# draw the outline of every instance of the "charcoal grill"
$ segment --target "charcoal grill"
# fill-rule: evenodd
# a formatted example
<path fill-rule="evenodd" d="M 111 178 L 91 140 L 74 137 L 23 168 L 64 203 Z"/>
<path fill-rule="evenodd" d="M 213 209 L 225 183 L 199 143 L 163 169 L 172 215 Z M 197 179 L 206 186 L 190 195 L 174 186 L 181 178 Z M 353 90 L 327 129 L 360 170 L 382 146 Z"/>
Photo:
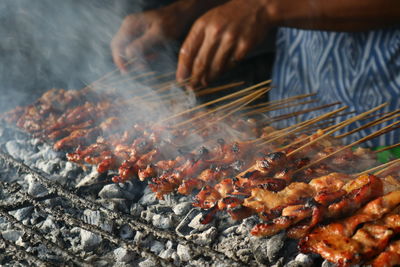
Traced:
<path fill-rule="evenodd" d="M 33 207 L 42 213 L 52 217 L 54 222 L 69 228 L 77 227 L 95 234 L 108 242 L 110 247 L 118 247 L 123 248 L 142 259 L 148 259 L 152 264 L 164 266 L 175 266 L 174 262 L 163 258 L 140 244 L 142 240 L 131 240 L 122 238 L 114 231 L 107 231 L 98 226 L 85 222 L 79 215 L 81 211 L 87 209 L 99 212 L 108 220 L 113 222 L 115 230 L 127 225 L 134 231 L 141 232 L 142 239 L 150 237 L 154 240 L 164 243 L 171 241 L 175 245 L 182 245 L 191 250 L 192 258 L 202 258 L 210 263 L 218 263 L 230 266 L 249 265 L 251 261 L 247 262 L 236 259 L 216 250 L 211 247 L 197 244 L 180 236 L 174 232 L 157 228 L 130 214 L 110 209 L 84 196 L 78 189 L 66 187 L 51 180 L 51 175 L 24 163 L 4 151 L 0 151 L 0 165 L 3 170 L 2 176 L 5 177 L 9 173 L 14 172 L 18 176 L 29 174 L 41 185 L 47 190 L 47 194 L 37 197 L 32 196 L 20 184 L 12 182 L 4 182 L 0 175 L 0 217 L 11 225 L 11 229 L 21 231 L 24 245 L 8 240 L 0 234 L 0 248 L 1 254 L 0 263 L 12 265 L 18 264 L 23 265 L 52 266 L 58 263 L 68 266 L 93 266 L 102 255 L 94 255 L 84 258 L 81 253 L 71 250 L 71 244 L 61 237 L 52 240 L 35 225 L 28 225 L 11 214 L 14 211 Z M 53 256 L 40 255 L 26 247 L 34 247 L 39 245 L 44 246 L 46 253 Z M 183 260 L 179 264 L 186 264 Z M 56 201 L 57 205 L 50 201 Z"/>

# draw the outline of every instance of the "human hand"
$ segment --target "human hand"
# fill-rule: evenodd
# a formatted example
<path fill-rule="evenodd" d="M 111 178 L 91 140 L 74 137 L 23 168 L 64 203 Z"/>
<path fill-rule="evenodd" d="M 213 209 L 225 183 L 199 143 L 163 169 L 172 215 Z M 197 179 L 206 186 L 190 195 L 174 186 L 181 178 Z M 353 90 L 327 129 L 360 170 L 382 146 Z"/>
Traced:
<path fill-rule="evenodd" d="M 138 56 L 142 56 L 147 57 L 156 49 L 168 43 L 168 41 L 180 38 L 184 32 L 187 25 L 185 25 L 181 16 L 177 15 L 177 5 L 172 5 L 160 9 L 147 11 L 142 13 L 132 14 L 125 18 L 119 30 L 111 42 L 111 47 L 113 59 L 118 68 L 123 72 L 127 72 L 127 66 L 128 60 Z"/>
<path fill-rule="evenodd" d="M 190 31 L 180 51 L 177 73 L 176 77 L 179 82 L 183 82 L 185 79 L 190 78 L 189 84 L 192 88 L 201 85 L 206 86 L 208 82 L 214 79 L 225 70 L 244 58 L 247 54 L 265 39 L 269 29 L 273 26 L 268 16 L 267 7 L 267 0 L 231 0 L 225 4 L 217 7 L 207 12 L 196 21 Z"/>

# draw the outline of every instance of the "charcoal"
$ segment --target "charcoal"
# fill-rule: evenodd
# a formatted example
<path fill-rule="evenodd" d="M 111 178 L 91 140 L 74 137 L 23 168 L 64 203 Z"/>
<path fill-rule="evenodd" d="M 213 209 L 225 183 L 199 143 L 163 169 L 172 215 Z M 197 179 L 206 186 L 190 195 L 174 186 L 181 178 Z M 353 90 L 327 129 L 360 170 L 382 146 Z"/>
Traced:
<path fill-rule="evenodd" d="M 192 207 L 192 203 L 190 202 L 182 202 L 173 207 L 173 211 L 176 215 L 181 216 L 186 215 Z"/>
<path fill-rule="evenodd" d="M 139 203 L 140 204 L 144 206 L 150 206 L 157 203 L 158 201 L 154 193 L 147 187 L 146 188 L 144 191 L 144 195 L 140 198 Z"/>
<path fill-rule="evenodd" d="M 90 251 L 94 249 L 102 242 L 102 238 L 98 235 L 88 231 L 81 229 L 80 233 L 81 239 L 81 244 L 82 248 L 86 251 Z"/>
<path fill-rule="evenodd" d="M 140 217 L 144 220 L 148 222 L 152 222 L 152 219 L 155 214 L 151 212 L 148 210 L 143 210 L 141 213 Z"/>
<path fill-rule="evenodd" d="M 254 237 L 250 239 L 251 241 L 251 245 L 253 252 L 254 257 L 257 263 L 261 265 L 267 265 L 269 262 L 268 253 L 268 239 L 264 237 L 265 238 L 262 238 Z"/>
<path fill-rule="evenodd" d="M 214 219 L 211 223 L 205 224 L 201 223 L 201 222 L 204 217 L 204 216 L 203 212 L 199 212 L 191 221 L 188 225 L 190 227 L 194 229 L 191 233 L 192 234 L 198 232 L 202 232 L 208 229 L 215 224 L 215 223 Z"/>
<path fill-rule="evenodd" d="M 154 213 L 161 214 L 170 213 L 172 212 L 172 208 L 168 206 L 162 205 L 153 205 L 149 207 L 149 211 L 153 212 Z"/>
<path fill-rule="evenodd" d="M 229 227 L 225 229 L 221 232 L 221 235 L 227 236 L 235 234 L 239 226 L 238 225 L 234 225 L 234 226 Z"/>
<path fill-rule="evenodd" d="M 154 215 L 152 218 L 152 222 L 155 227 L 162 229 L 169 229 L 173 227 L 173 221 L 171 216 L 170 215 L 166 215 L 154 214 Z"/>
<path fill-rule="evenodd" d="M 101 199 L 96 202 L 100 203 L 103 207 L 110 209 L 111 210 L 116 210 L 121 211 L 125 213 L 128 213 L 129 211 L 129 206 L 128 202 L 130 202 L 126 199 L 120 198 L 113 198 L 111 199 Z"/>
<path fill-rule="evenodd" d="M 166 249 L 161 252 L 160 252 L 159 256 L 164 259 L 172 259 L 175 252 L 175 250 L 170 248 Z"/>
<path fill-rule="evenodd" d="M 159 265 L 155 263 L 152 259 L 147 259 L 142 261 L 137 265 L 140 267 L 154 267 L 159 266 Z"/>
<path fill-rule="evenodd" d="M 190 210 L 185 217 L 184 217 L 176 228 L 176 233 L 181 236 L 186 236 L 190 234 L 194 229 L 194 228 L 189 226 L 189 225 L 193 219 L 194 218 L 199 214 L 201 214 L 200 210 L 196 208 L 195 208 L 191 210 Z"/>
<path fill-rule="evenodd" d="M 17 242 L 16 241 L 23 236 L 23 232 L 22 231 L 14 230 L 6 230 L 1 233 L 4 239 L 11 241 Z"/>
<path fill-rule="evenodd" d="M 11 213 L 18 221 L 21 221 L 27 219 L 32 213 L 34 209 L 33 207 L 25 207 L 27 208 L 23 208 Z"/>
<path fill-rule="evenodd" d="M 128 225 L 124 225 L 120 228 L 119 233 L 120 237 L 124 239 L 131 239 L 133 238 L 135 233 L 134 234 L 134 230 L 132 230 L 132 228 Z"/>
<path fill-rule="evenodd" d="M 217 228 L 215 227 L 210 227 L 210 228 L 200 233 L 192 234 L 187 238 L 193 241 L 197 244 L 202 245 L 209 245 L 214 242 L 218 234 Z"/>
<path fill-rule="evenodd" d="M 42 224 L 40 228 L 45 231 L 51 231 L 58 228 L 51 217 L 49 217 L 51 216 L 47 217 L 45 221 Z"/>
<path fill-rule="evenodd" d="M 133 203 L 130 208 L 130 214 L 136 217 L 138 217 L 142 214 L 141 213 L 144 209 L 142 205 L 138 203 Z"/>
<path fill-rule="evenodd" d="M 95 225 L 100 227 L 104 230 L 110 232 L 112 231 L 113 227 L 113 223 L 107 220 L 105 220 L 100 211 L 94 211 L 87 209 L 83 211 L 83 221 L 89 224 Z"/>
<path fill-rule="evenodd" d="M 193 258 L 193 254 L 192 250 L 188 246 L 180 244 L 178 244 L 177 249 L 177 254 L 182 261 L 188 261 L 192 259 Z"/>
<path fill-rule="evenodd" d="M 117 184 L 111 184 L 104 186 L 102 190 L 99 193 L 100 198 L 105 199 L 113 199 L 124 198 L 130 200 L 132 200 L 136 198 L 136 195 L 130 191 L 126 190 L 122 188 Z"/>
<path fill-rule="evenodd" d="M 129 262 L 135 259 L 135 253 L 131 251 L 129 251 L 124 248 L 118 248 L 113 251 L 115 259 L 118 262 Z"/>
<path fill-rule="evenodd" d="M 337 265 L 328 261 L 329 260 L 324 260 L 322 264 L 321 263 L 321 267 L 336 267 Z"/>
<path fill-rule="evenodd" d="M 272 236 L 267 242 L 267 256 L 270 262 L 275 262 L 278 258 L 283 247 L 285 245 L 286 235 L 285 233 L 279 233 L 279 234 Z"/>
<path fill-rule="evenodd" d="M 49 193 L 48 192 L 46 188 L 43 185 L 36 181 L 36 180 L 31 174 L 27 174 L 25 177 L 25 181 L 27 182 L 28 186 L 28 194 L 35 197 L 40 197 L 45 195 Z"/>
<path fill-rule="evenodd" d="M 154 240 L 156 241 L 151 242 L 150 247 L 150 251 L 155 252 L 153 253 L 159 254 L 165 249 L 164 244 L 161 243 L 161 242 Z"/>
<path fill-rule="evenodd" d="M 6 151 L 13 157 L 18 159 L 25 152 L 23 149 L 23 145 L 19 142 L 15 140 L 10 140 L 12 141 L 8 141 L 5 145 Z"/>

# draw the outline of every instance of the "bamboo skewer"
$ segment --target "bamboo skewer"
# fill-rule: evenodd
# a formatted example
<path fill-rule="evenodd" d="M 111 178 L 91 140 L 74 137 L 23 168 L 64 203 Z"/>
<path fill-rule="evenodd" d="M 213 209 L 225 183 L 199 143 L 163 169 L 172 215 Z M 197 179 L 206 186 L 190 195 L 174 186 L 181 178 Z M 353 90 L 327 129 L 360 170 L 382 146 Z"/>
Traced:
<path fill-rule="evenodd" d="M 250 116 L 254 114 L 261 113 L 265 113 L 265 112 L 277 110 L 286 108 L 298 106 L 318 102 L 318 100 L 309 100 L 303 102 L 295 103 L 284 105 L 275 105 L 271 107 L 268 106 L 250 111 L 244 114 L 246 116 Z"/>
<path fill-rule="evenodd" d="M 341 138 L 352 134 L 356 132 L 360 131 L 369 127 L 375 126 L 378 124 L 400 117 L 400 114 L 395 114 L 400 112 L 400 110 L 396 110 L 394 111 L 389 113 L 382 117 L 368 123 L 350 131 L 346 133 L 336 136 L 336 138 Z"/>
<path fill-rule="evenodd" d="M 252 86 L 241 90 L 239 91 L 228 95 L 208 102 L 189 109 L 178 113 L 162 120 L 159 123 L 167 121 L 192 112 L 206 107 L 226 100 L 245 94 L 245 93 L 267 84 L 271 82 L 271 80 L 268 80 Z"/>
<path fill-rule="evenodd" d="M 358 140 L 348 145 L 344 146 L 337 150 L 307 165 L 302 167 L 302 168 L 296 170 L 294 173 L 296 173 L 310 167 L 311 166 L 324 160 L 344 150 L 352 147 L 368 140 L 376 137 L 382 134 L 387 132 L 387 130 L 391 128 L 391 127 L 400 123 L 400 121 L 397 121 L 377 131 Z M 287 154 L 290 155 L 291 153 Z"/>
<path fill-rule="evenodd" d="M 370 174 L 376 171 L 381 170 L 387 170 L 386 166 L 387 167 L 392 167 L 392 165 L 394 165 L 398 163 L 400 163 L 400 159 L 397 159 L 390 161 L 384 164 L 382 164 L 378 166 L 371 168 L 362 172 L 355 174 L 352 175 L 356 177 L 359 176 L 366 174 Z M 375 174 L 378 175 L 378 173 Z"/>
<path fill-rule="evenodd" d="M 200 132 L 205 129 L 210 127 L 213 124 L 224 119 L 229 116 L 238 111 L 243 107 L 254 101 L 270 90 L 271 89 L 270 87 L 265 89 L 260 89 L 258 93 L 253 97 L 252 97 L 247 101 L 242 104 L 238 107 L 234 108 L 233 110 L 228 112 L 222 116 L 212 121 L 213 122 L 195 131 L 194 133 L 199 132 Z"/>
<path fill-rule="evenodd" d="M 278 139 L 289 135 L 302 130 L 307 127 L 315 123 L 331 116 L 348 108 L 347 106 L 340 108 L 331 112 L 324 114 L 315 118 L 311 119 L 308 120 L 286 128 L 282 130 L 273 133 L 278 133 L 274 136 L 273 136 L 264 142 L 257 144 L 260 146 L 265 145 L 274 141 Z M 295 129 L 288 131 L 288 129 L 290 129 L 293 128 Z M 284 134 L 281 134 L 283 130 Z"/>
<path fill-rule="evenodd" d="M 241 103 L 246 101 L 261 92 L 259 91 L 262 90 L 268 90 L 272 89 L 270 87 L 266 87 L 258 90 L 248 95 L 243 97 L 224 105 L 208 111 L 204 113 L 185 121 L 179 123 L 174 126 L 176 129 L 176 127 L 180 127 L 187 124 L 197 120 L 201 118 L 205 117 L 213 113 L 215 113 L 222 110 L 227 109 Z"/>
<path fill-rule="evenodd" d="M 387 147 L 385 147 L 381 149 L 375 151 L 373 152 L 378 153 L 388 150 L 398 147 L 400 147 L 400 143 L 398 143 Z"/>
<path fill-rule="evenodd" d="M 272 118 L 268 124 L 286 119 L 300 115 L 314 111 L 326 108 L 340 104 L 342 103 L 340 102 L 336 102 L 334 103 L 328 104 L 320 106 L 307 109 L 291 113 L 278 116 Z"/>
<path fill-rule="evenodd" d="M 120 71 L 118 70 L 120 69 L 116 68 L 115 69 L 107 73 L 98 79 L 94 81 L 88 85 L 81 89 L 82 90 L 92 89 L 95 87 L 93 87 L 94 85 L 104 81 L 109 78 Z M 136 58 L 132 58 L 125 64 L 129 65 L 136 61 L 138 59 Z"/>
<path fill-rule="evenodd" d="M 248 107 L 249 109 L 253 108 L 269 106 L 275 106 L 292 102 L 309 97 L 317 95 L 314 93 L 312 94 L 308 94 L 298 95 L 290 97 L 283 99 L 270 101 L 263 103 L 256 104 Z"/>
<path fill-rule="evenodd" d="M 228 89 L 239 86 L 244 84 L 244 82 L 242 81 L 240 82 L 236 82 L 225 85 L 220 86 L 211 88 L 204 89 L 196 92 L 194 93 L 198 96 L 203 96 L 214 93 L 227 89 Z"/>
<path fill-rule="evenodd" d="M 360 119 L 382 108 L 388 104 L 384 103 L 370 110 L 358 115 L 343 122 L 337 127 L 336 127 L 322 135 L 293 151 L 286 156 L 290 156 L 313 144 L 325 137 L 330 135 L 335 132 Z"/>
<path fill-rule="evenodd" d="M 400 163 L 400 159 L 394 159 L 396 160 L 392 160 L 390 163 L 392 164 L 388 164 L 390 165 L 376 172 L 375 175 L 380 175 L 385 172 L 391 169 L 392 168 L 393 168 Z"/>

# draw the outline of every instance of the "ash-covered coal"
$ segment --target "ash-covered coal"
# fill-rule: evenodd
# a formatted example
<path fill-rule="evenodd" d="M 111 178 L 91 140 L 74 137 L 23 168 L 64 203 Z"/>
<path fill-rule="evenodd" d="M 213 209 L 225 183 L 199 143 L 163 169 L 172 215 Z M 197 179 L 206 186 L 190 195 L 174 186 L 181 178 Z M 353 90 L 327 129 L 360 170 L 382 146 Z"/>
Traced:
<path fill-rule="evenodd" d="M 78 165 L 67 162 L 63 155 L 52 150 L 50 145 L 18 132 L 13 135 L 12 130 L 3 125 L 0 141 L 0 148 L 17 159 L 48 174 L 50 179 L 76 192 L 82 197 L 92 200 L 111 210 L 119 211 L 132 216 L 137 220 L 161 230 L 176 234 L 182 240 L 174 239 L 158 238 L 145 231 L 132 229 L 130 225 L 109 217 L 101 211 L 76 207 L 66 199 L 56 196 L 41 200 L 52 193 L 31 174 L 21 173 L 11 166 L 4 165 L 1 170 L 0 181 L 12 186 L 16 186 L 38 200 L 48 211 L 34 205 L 28 205 L 9 212 L 13 217 L 27 226 L 32 227 L 54 244 L 78 256 L 83 260 L 97 266 L 154 266 L 158 264 L 155 259 L 145 257 L 140 252 L 115 244 L 100 234 L 60 220 L 59 214 L 50 212 L 54 210 L 69 214 L 75 219 L 94 226 L 111 235 L 146 249 L 151 253 L 175 265 L 210 266 L 238 266 L 242 265 L 259 266 L 311 266 L 316 258 L 298 252 L 294 241 L 288 240 L 283 232 L 270 238 L 257 238 L 249 236 L 249 231 L 259 220 L 255 215 L 239 222 L 232 220 L 227 213 L 217 213 L 209 224 L 201 224 L 202 219 L 205 215 L 205 211 L 192 207 L 192 197 L 175 194 L 168 195 L 162 200 L 157 199 L 152 191 L 142 182 L 135 180 L 122 184 L 107 183 L 112 175 L 104 177 L 99 176 L 91 169 L 84 169 Z M 2 237 L 42 260 L 55 264 L 66 262 L 64 257 L 41 243 L 0 215 L 0 232 Z M 15 193 L 11 194 L 6 190 L 0 188 L 1 207 L 20 201 Z M 6 254 L 0 260 L 0 264 L 11 265 L 24 263 L 21 258 Z M 206 247 L 214 251 L 213 256 L 203 254 L 195 246 Z M 84 185 L 80 184 L 84 179 L 88 183 Z M 8 249 L 0 248 L 3 252 Z M 188 240 L 188 244 L 181 241 Z"/>

